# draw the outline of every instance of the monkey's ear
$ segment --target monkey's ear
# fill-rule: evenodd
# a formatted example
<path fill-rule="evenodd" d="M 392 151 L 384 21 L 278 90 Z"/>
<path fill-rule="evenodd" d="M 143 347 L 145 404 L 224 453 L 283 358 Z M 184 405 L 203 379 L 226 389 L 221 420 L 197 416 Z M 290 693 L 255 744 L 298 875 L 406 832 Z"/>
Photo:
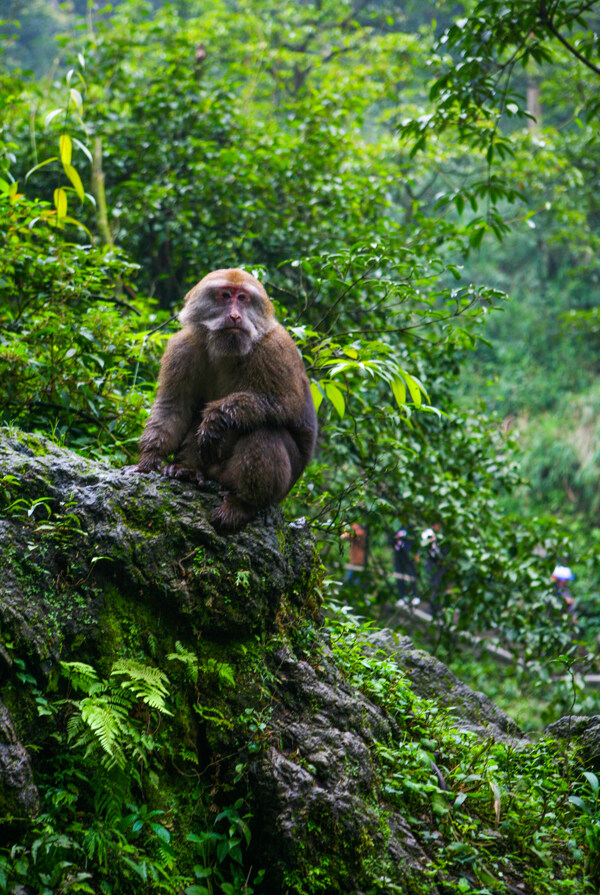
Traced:
<path fill-rule="evenodd" d="M 184 297 L 184 306 L 178 315 L 180 324 L 183 326 L 193 325 L 196 319 L 200 301 L 204 289 L 201 281 L 194 286 Z"/>
<path fill-rule="evenodd" d="M 198 294 L 200 290 L 201 282 L 199 282 L 193 287 L 188 292 L 184 297 L 183 301 L 185 305 L 194 300 L 194 299 Z"/>

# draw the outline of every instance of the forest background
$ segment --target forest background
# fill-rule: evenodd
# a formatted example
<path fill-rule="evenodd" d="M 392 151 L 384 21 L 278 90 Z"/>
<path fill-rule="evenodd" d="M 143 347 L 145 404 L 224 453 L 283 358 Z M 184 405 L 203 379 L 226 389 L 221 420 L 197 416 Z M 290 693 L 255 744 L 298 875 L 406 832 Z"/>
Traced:
<path fill-rule="evenodd" d="M 95 3 L 1 0 L 2 44 L 0 151 L 0 421 L 54 437 L 75 450 L 119 464 L 132 462 L 154 390 L 160 353 L 177 324 L 170 321 L 187 289 L 212 268 L 243 265 L 260 275 L 303 353 L 319 409 L 321 433 L 318 457 L 285 508 L 289 514 L 307 514 L 319 539 L 333 601 L 367 617 L 383 618 L 396 598 L 390 535 L 403 525 L 415 536 L 436 525 L 444 558 L 444 583 L 439 596 L 443 631 L 501 632 L 501 641 L 530 664 L 527 678 L 497 675 L 497 669 L 457 652 L 455 638 L 443 637 L 437 648 L 468 678 L 532 725 L 552 719 L 566 706 L 591 713 L 597 700 L 576 674 L 576 692 L 546 689 L 540 703 L 530 701 L 540 681 L 552 688 L 560 668 L 594 669 L 597 648 L 600 442 L 598 366 L 599 278 L 598 2 L 442 3 L 331 0 L 273 5 L 265 1 L 151 3 L 128 0 L 100 10 Z M 344 534 L 356 520 L 368 524 L 371 558 L 360 588 L 344 585 Z M 557 562 L 575 570 L 576 625 L 549 579 Z M 425 561 L 418 570 L 426 589 Z"/>

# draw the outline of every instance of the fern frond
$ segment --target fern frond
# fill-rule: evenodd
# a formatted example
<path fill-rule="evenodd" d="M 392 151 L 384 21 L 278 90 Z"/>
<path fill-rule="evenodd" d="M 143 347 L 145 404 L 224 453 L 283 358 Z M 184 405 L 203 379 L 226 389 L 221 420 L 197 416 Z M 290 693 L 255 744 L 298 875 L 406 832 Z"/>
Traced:
<path fill-rule="evenodd" d="M 81 701 L 80 706 L 82 719 L 94 733 L 100 745 L 114 763 L 121 769 L 125 767 L 125 757 L 119 740 L 129 729 L 127 714 L 128 707 L 112 700 L 112 693 L 110 697 L 87 697 Z"/>
<path fill-rule="evenodd" d="M 161 670 L 132 659 L 116 661 L 112 666 L 111 677 L 123 676 L 127 679 L 120 681 L 120 687 L 130 690 L 148 706 L 168 715 L 172 714 L 166 707 L 165 700 L 169 693 L 168 687 L 169 679 Z"/>
<path fill-rule="evenodd" d="M 102 684 L 94 668 L 86 663 L 74 661 L 72 662 L 60 662 L 62 671 L 75 689 L 79 689 L 88 694 L 92 691 L 92 688 Z"/>
<path fill-rule="evenodd" d="M 80 735 L 83 728 L 81 716 L 79 712 L 75 712 L 68 718 L 67 725 L 67 737 L 70 742 Z"/>
<path fill-rule="evenodd" d="M 130 779 L 127 774 L 121 773 L 118 769 L 112 771 L 109 775 L 105 774 L 95 778 L 95 786 L 94 807 L 97 814 L 105 820 L 110 827 L 116 827 L 122 818 L 123 807 L 130 794 Z"/>
<path fill-rule="evenodd" d="M 166 658 L 171 661 L 180 661 L 184 666 L 186 672 L 192 683 L 196 684 L 198 679 L 198 657 L 194 652 L 183 647 L 180 641 L 176 641 L 175 646 L 176 652 L 168 654 Z"/>
<path fill-rule="evenodd" d="M 209 658 L 206 662 L 206 668 L 209 673 L 218 675 L 219 683 L 224 683 L 231 687 L 235 687 L 235 679 L 233 669 L 231 665 L 225 662 L 220 662 L 213 658 Z"/>

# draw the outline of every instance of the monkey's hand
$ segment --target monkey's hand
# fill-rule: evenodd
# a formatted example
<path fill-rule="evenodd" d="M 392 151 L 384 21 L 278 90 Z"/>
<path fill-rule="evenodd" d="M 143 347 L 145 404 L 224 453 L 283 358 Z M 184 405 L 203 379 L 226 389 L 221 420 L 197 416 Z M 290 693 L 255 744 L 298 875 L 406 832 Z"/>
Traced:
<path fill-rule="evenodd" d="M 229 412 L 227 408 L 211 408 L 205 412 L 197 433 L 198 444 L 202 465 L 207 466 L 221 461 L 228 441 L 227 434 L 235 424 L 235 415 Z"/>
<path fill-rule="evenodd" d="M 266 413 L 261 398 L 250 392 L 238 392 L 230 395 L 225 399 L 208 404 L 203 412 L 202 421 L 197 432 L 198 445 L 203 466 L 220 462 L 229 456 L 232 448 L 240 433 L 249 431 L 265 423 Z"/>

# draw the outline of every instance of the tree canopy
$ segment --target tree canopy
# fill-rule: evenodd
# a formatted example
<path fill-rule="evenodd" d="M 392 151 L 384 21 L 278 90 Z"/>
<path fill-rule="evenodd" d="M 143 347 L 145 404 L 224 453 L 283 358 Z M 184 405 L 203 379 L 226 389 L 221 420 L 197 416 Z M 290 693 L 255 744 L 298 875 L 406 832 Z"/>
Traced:
<path fill-rule="evenodd" d="M 596 429 L 582 421 L 594 397 L 597 255 L 595 168 L 597 103 L 594 3 L 472 3 L 458 19 L 450 8 L 407 4 L 402 16 L 384 3 L 333 1 L 274 7 L 267 2 L 162 4 L 125 0 L 108 13 L 88 11 L 80 26 L 69 7 L 61 14 L 75 29 L 60 41 L 50 72 L 37 82 L 8 65 L 4 71 L 1 163 L 3 320 L 0 332 L 1 420 L 59 437 L 81 451 L 122 463 L 132 459 L 155 385 L 158 360 L 183 293 L 211 268 L 242 265 L 260 274 L 300 347 L 310 374 L 321 427 L 318 458 L 290 502 L 290 512 L 305 511 L 321 531 L 323 556 L 332 574 L 340 576 L 340 534 L 357 518 L 369 524 L 376 568 L 392 567 L 388 539 L 400 524 L 418 532 L 438 525 L 445 554 L 444 619 L 469 630 L 499 628 L 530 657 L 567 648 L 574 632 L 549 579 L 553 566 L 577 552 L 591 616 L 595 602 L 593 535 L 576 538 L 596 504 Z M 563 408 L 588 431 L 586 456 L 542 415 Z M 11 20 L 6 61 L 22 63 L 37 27 L 27 14 L 19 30 Z M 370 599 L 386 602 L 395 594 L 392 576 L 375 574 L 369 584 Z M 535 486 L 526 493 L 516 456 L 515 425 L 526 429 L 524 465 Z M 570 510 L 573 542 L 548 511 Z M 541 415 L 539 428 L 527 424 L 528 410 Z"/>

